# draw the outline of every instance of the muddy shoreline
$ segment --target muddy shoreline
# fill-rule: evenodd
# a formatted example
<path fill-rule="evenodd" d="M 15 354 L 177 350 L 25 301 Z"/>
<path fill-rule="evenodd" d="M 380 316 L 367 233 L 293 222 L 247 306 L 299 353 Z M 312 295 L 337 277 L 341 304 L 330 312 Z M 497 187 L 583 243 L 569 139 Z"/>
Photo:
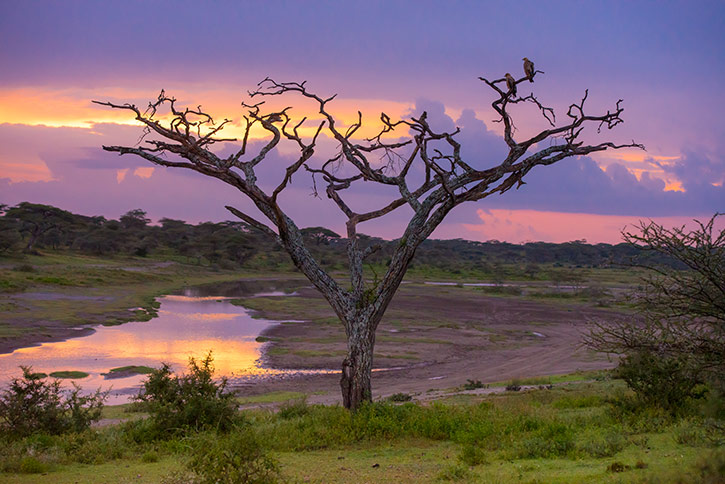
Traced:
<path fill-rule="evenodd" d="M 376 398 L 400 392 L 418 394 L 460 386 L 470 378 L 486 383 L 518 378 L 563 374 L 612 368 L 615 362 L 581 347 L 581 337 L 593 321 L 622 317 L 621 313 L 584 304 L 566 304 L 515 297 L 491 296 L 476 288 L 414 284 L 402 285 L 377 332 L 374 369 L 373 386 Z M 262 335 L 267 340 L 261 363 L 272 368 L 324 369 L 339 368 L 346 351 L 344 332 L 322 297 L 311 288 L 300 290 L 297 296 L 275 301 L 251 301 L 259 317 L 280 321 L 300 315 L 294 311 L 305 308 L 307 318 L 304 322 L 282 323 L 267 328 Z M 311 401 L 323 403 L 339 403 L 339 373 L 319 375 L 302 375 L 292 378 L 258 378 L 253 381 L 232 380 L 232 386 L 242 395 L 253 395 L 275 391 L 286 391 L 323 394 L 311 397 Z"/>
<path fill-rule="evenodd" d="M 615 363 L 581 347 L 581 336 L 593 320 L 621 317 L 616 311 L 591 307 L 591 305 L 532 300 L 522 297 L 489 295 L 482 288 L 409 283 L 401 286 L 377 332 L 373 379 L 374 396 L 380 397 L 400 392 L 418 394 L 459 386 L 471 378 L 485 383 L 517 378 L 559 374 L 611 368 Z M 260 362 L 266 368 L 303 370 L 282 375 L 262 375 L 254 377 L 232 377 L 229 384 L 241 395 L 254 395 L 275 391 L 290 391 L 316 394 L 311 401 L 339 403 L 339 368 L 346 351 L 344 330 L 325 300 L 303 280 L 293 279 L 284 288 L 296 288 L 294 295 L 237 298 L 234 303 L 250 309 L 259 317 L 280 323 L 267 327 L 260 336 L 265 341 Z M 39 329 L 38 333 L 0 340 L 0 352 L 92 334 L 103 319 L 130 315 L 126 313 L 108 315 L 77 329 L 45 321 L 31 323 Z M 229 292 L 221 293 L 209 284 L 192 288 L 192 292 L 204 294 L 205 289 L 223 297 L 238 289 L 230 286 Z M 335 373 L 311 374 L 304 370 L 333 370 Z M 277 283 L 281 280 L 267 280 L 262 283 Z"/>

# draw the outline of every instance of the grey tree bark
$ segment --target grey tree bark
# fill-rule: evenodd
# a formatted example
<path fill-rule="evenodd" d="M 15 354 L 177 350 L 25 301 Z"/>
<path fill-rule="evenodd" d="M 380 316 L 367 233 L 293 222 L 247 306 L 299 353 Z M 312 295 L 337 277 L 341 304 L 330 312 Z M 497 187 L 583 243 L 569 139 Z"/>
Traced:
<path fill-rule="evenodd" d="M 264 102 L 243 105 L 249 112 L 244 118 L 246 129 L 242 140 L 218 137 L 219 133 L 230 120 L 217 123 L 201 109 L 178 108 L 175 99 L 164 92 L 142 112 L 136 105 L 94 101 L 107 107 L 131 111 L 145 129 L 144 143 L 137 146 L 103 146 L 105 151 L 137 155 L 159 166 L 190 169 L 218 179 L 234 187 L 251 200 L 268 223 L 263 222 L 231 206 L 225 207 L 239 218 L 273 238 L 288 252 L 294 264 L 324 296 L 339 318 L 347 334 L 348 354 L 342 364 L 341 388 L 344 406 L 353 410 L 372 398 L 371 378 L 376 329 L 402 280 L 419 244 L 429 236 L 453 208 L 465 202 L 472 202 L 523 185 L 522 179 L 534 166 L 552 164 L 565 158 L 625 147 L 644 148 L 634 142 L 618 145 L 608 141 L 588 146 L 579 140 L 585 125 L 592 124 L 610 129 L 623 122 L 621 100 L 607 114 L 592 116 L 584 113 L 587 91 L 580 102 L 569 106 L 566 125 L 556 126 L 554 110 L 541 104 L 533 94 L 518 98 L 513 90 L 507 90 L 505 77 L 493 80 L 481 79 L 494 93 L 493 107 L 503 125 L 503 138 L 509 149 L 508 155 L 496 167 L 477 169 L 482 160 L 464 160 L 456 136 L 460 131 L 438 132 L 431 128 L 425 111 L 416 117 L 394 121 L 384 113 L 380 114 L 381 131 L 369 140 L 354 136 L 363 125 L 363 116 L 359 111 L 357 121 L 343 131 L 327 107 L 335 96 L 323 98 L 308 90 L 305 82 L 279 83 L 267 77 L 250 94 L 250 98 L 298 95 L 317 106 L 322 120 L 310 138 L 303 138 L 299 131 L 307 119 L 293 120 L 290 108 L 263 113 Z M 278 204 L 278 197 L 301 169 L 310 173 L 315 183 L 321 178 L 325 185 L 325 193 L 347 218 L 347 248 L 350 289 L 344 288 L 328 274 L 307 250 L 300 230 Z M 360 247 L 357 225 L 381 217 L 407 204 L 413 212 L 383 277 L 371 283 L 364 278 L 363 262 L 377 247 Z M 297 146 L 299 157 L 281 173 L 280 183 L 267 193 L 258 186 L 255 169 L 283 139 Z M 387 204 L 374 210 L 353 210 L 342 197 L 350 186 L 364 182 L 386 185 L 399 193 Z M 526 140 L 516 141 L 510 107 L 525 103 L 533 104 L 551 126 Z M 329 159 L 316 160 L 317 141 L 322 132 L 337 143 L 338 153 Z M 260 125 L 269 135 L 261 149 L 248 156 L 247 151 L 250 129 Z M 215 143 L 240 142 L 239 150 L 224 159 L 210 149 Z M 171 120 L 163 123 L 155 114 L 163 107 L 169 108 Z M 373 156 L 387 161 L 381 164 L 371 161 Z M 540 148 L 545 140 L 553 141 L 548 147 Z M 529 79 L 523 76 L 516 84 Z M 393 137 L 403 130 L 402 137 Z"/>

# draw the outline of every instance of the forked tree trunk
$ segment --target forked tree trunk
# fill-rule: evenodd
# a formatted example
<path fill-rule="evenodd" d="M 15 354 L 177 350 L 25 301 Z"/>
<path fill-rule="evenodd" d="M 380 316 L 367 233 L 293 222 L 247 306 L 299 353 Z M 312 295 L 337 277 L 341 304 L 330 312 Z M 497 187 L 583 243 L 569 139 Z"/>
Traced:
<path fill-rule="evenodd" d="M 373 355 L 375 339 L 375 332 L 371 328 L 371 321 L 366 319 L 353 322 L 351 331 L 348 337 L 348 354 L 342 363 L 342 374 L 340 382 L 344 407 L 355 411 L 364 402 L 372 401 L 371 375 L 373 362 Z"/>

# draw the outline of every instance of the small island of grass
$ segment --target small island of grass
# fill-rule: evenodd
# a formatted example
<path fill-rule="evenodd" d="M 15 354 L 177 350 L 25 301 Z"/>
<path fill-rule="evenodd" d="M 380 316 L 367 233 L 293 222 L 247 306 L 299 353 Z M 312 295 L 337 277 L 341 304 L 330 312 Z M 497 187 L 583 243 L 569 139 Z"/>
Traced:
<path fill-rule="evenodd" d="M 61 371 L 51 372 L 49 375 L 54 378 L 65 379 L 80 379 L 88 377 L 89 373 L 81 371 L 76 371 L 68 370 L 66 371 Z"/>
<path fill-rule="evenodd" d="M 130 365 L 111 369 L 108 373 L 101 374 L 107 379 L 124 378 L 135 375 L 149 374 L 155 370 L 151 367 L 140 365 Z"/>

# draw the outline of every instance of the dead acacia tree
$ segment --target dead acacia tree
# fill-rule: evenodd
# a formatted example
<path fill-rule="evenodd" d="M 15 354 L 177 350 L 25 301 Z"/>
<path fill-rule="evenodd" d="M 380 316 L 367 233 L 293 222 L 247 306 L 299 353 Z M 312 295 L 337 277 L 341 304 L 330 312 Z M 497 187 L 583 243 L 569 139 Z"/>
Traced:
<path fill-rule="evenodd" d="M 506 78 L 491 80 L 480 78 L 494 93 L 493 108 L 503 126 L 503 138 L 509 153 L 496 167 L 481 168 L 482 160 L 464 160 L 456 136 L 460 131 L 445 132 L 432 129 L 425 111 L 416 117 L 394 121 L 383 112 L 380 117 L 382 128 L 375 137 L 364 139 L 355 136 L 363 125 L 362 113 L 344 130 L 328 108 L 335 96 L 324 98 L 308 89 L 306 82 L 279 83 L 267 77 L 249 94 L 251 98 L 299 96 L 316 105 L 322 120 L 308 139 L 299 133 L 306 119 L 293 120 L 290 108 L 264 111 L 264 102 L 253 104 L 241 103 L 248 113 L 244 118 L 245 129 L 240 148 L 232 155 L 222 158 L 210 150 L 216 143 L 238 141 L 218 136 L 230 119 L 217 124 L 201 109 L 182 109 L 163 91 L 145 112 L 135 105 L 93 101 L 111 108 L 130 111 L 154 138 L 135 146 L 103 146 L 106 151 L 137 155 L 157 165 L 189 169 L 220 180 L 236 188 L 249 198 L 267 221 L 263 222 L 230 206 L 225 207 L 242 220 L 269 235 L 287 251 L 295 265 L 325 297 L 341 321 L 347 334 L 348 353 L 342 364 L 341 388 L 344 406 L 353 409 L 372 398 L 371 375 L 376 330 L 418 247 L 457 205 L 505 192 L 524 183 L 521 179 L 535 166 L 552 164 L 562 159 L 612 149 L 643 146 L 633 143 L 618 145 L 610 142 L 588 145 L 579 139 L 586 124 L 611 129 L 623 122 L 621 100 L 617 101 L 614 109 L 600 115 L 585 114 L 586 92 L 581 102 L 569 105 L 566 124 L 556 126 L 554 110 L 541 104 L 533 94 L 520 97 L 506 87 Z M 280 205 L 278 199 L 296 173 L 303 169 L 325 182 L 325 193 L 346 217 L 350 287 L 346 288 L 327 273 L 305 247 L 301 231 Z M 386 273 L 371 284 L 364 276 L 363 262 L 377 248 L 361 246 L 357 231 L 359 224 L 385 215 L 407 204 L 413 213 L 393 254 Z M 273 189 L 265 191 L 259 185 L 255 169 L 283 139 L 296 145 L 300 155 L 280 175 L 281 180 Z M 346 190 L 361 182 L 372 182 L 390 187 L 396 194 L 387 204 L 371 210 L 353 207 L 345 201 Z M 510 107 L 524 103 L 533 103 L 551 126 L 526 140 L 517 140 Z M 316 160 L 318 137 L 323 133 L 337 144 L 337 155 Z M 269 136 L 258 151 L 247 154 L 249 134 L 253 126 L 261 126 Z M 170 109 L 170 120 L 163 121 L 155 115 L 162 106 Z M 516 84 L 529 80 L 523 76 Z M 398 160 L 388 164 L 379 160 Z"/>

